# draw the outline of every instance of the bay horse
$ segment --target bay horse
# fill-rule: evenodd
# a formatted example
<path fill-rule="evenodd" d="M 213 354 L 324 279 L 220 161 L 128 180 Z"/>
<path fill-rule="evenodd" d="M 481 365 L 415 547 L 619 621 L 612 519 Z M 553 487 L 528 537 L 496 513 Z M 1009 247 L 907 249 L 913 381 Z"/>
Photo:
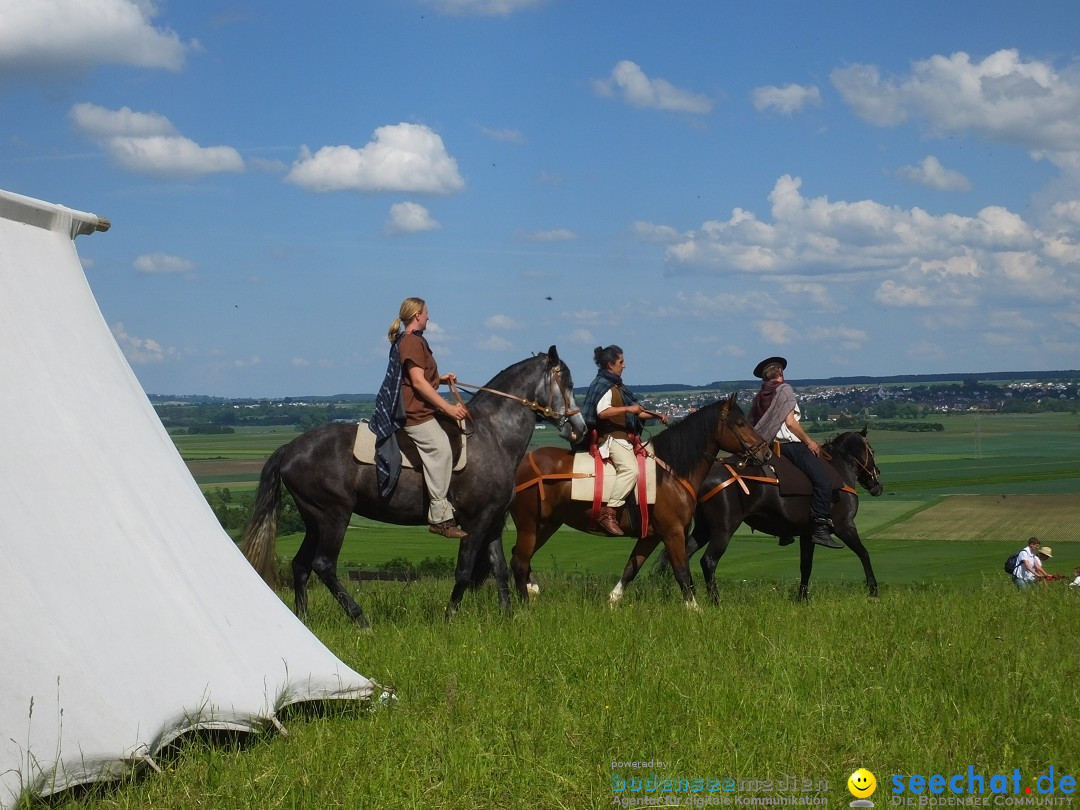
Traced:
<path fill-rule="evenodd" d="M 688 557 L 704 546 L 701 565 L 709 595 L 714 603 L 719 602 L 715 570 L 735 531 L 744 522 L 757 531 L 781 537 L 800 536 L 800 576 L 799 599 L 807 599 L 815 546 L 811 540 L 810 495 L 784 495 L 771 471 L 745 466 L 734 475 L 724 460 L 714 465 L 701 487 L 694 528 L 687 542 Z M 835 535 L 859 557 L 863 567 L 870 598 L 878 597 L 878 586 L 867 549 L 859 536 L 854 520 L 858 511 L 859 499 L 854 486 L 856 481 L 873 496 L 881 495 L 880 471 L 864 428 L 861 432 L 845 432 L 822 445 L 822 456 L 843 484 L 834 499 L 831 516 Z"/>
<path fill-rule="evenodd" d="M 282 485 L 291 493 L 307 531 L 292 564 L 296 614 L 302 618 L 307 614 L 307 584 L 313 570 L 349 616 L 363 628 L 370 627 L 360 607 L 342 585 L 335 572 L 343 538 L 353 513 L 383 522 L 405 525 L 424 525 L 427 521 L 427 497 L 421 470 L 404 466 L 390 498 L 380 498 L 375 465 L 357 462 L 352 455 L 357 424 L 333 423 L 310 429 L 273 453 L 262 469 L 252 515 L 241 543 L 246 557 L 269 584 L 274 585 L 277 567 L 274 551 Z M 518 362 L 497 374 L 486 386 L 457 385 L 478 390 L 468 403 L 473 431 L 467 435 L 466 465 L 452 475 L 449 495 L 459 523 L 469 534 L 459 542 L 454 588 L 446 611 L 448 619 L 456 611 L 466 588 L 472 583 L 478 555 L 486 549 L 490 570 L 495 574 L 502 608 L 510 608 L 509 577 L 501 542 L 502 522 L 512 500 L 515 470 L 526 451 L 538 417 L 555 424 L 566 441 L 578 441 L 585 433 L 585 423 L 575 402 L 571 372 L 552 345 L 548 351 Z"/>
<path fill-rule="evenodd" d="M 705 406 L 655 436 L 645 447 L 657 459 L 655 504 L 648 509 L 648 526 L 645 538 L 638 538 L 626 567 L 638 569 L 649 553 L 640 554 L 642 548 L 654 549 L 661 541 L 670 557 L 687 606 L 696 607 L 688 561 L 685 553 L 686 529 L 693 516 L 698 488 L 719 452 L 752 454 L 759 463 L 764 463 L 770 454 L 766 444 L 749 425 L 734 395 Z M 588 533 L 592 524 L 592 502 L 571 499 L 574 452 L 558 447 L 543 447 L 529 453 L 517 468 L 516 491 L 510 511 L 517 530 L 517 540 L 513 550 L 511 564 L 519 595 L 526 602 L 529 598 L 532 556 L 563 524 Z M 639 533 L 640 527 L 632 524 L 631 514 L 640 508 L 632 502 L 619 509 L 619 521 L 625 532 Z"/>

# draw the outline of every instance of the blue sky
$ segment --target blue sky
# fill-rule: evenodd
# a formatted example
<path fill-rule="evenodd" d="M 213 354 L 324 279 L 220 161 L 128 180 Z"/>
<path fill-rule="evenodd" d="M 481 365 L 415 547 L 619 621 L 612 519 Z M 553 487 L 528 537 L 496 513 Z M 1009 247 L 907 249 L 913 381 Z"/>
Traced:
<path fill-rule="evenodd" d="M 108 217 L 113 229 L 76 244 L 103 314 L 147 393 L 263 397 L 375 392 L 385 371 L 386 331 L 404 296 L 428 300 L 431 341 L 442 370 L 479 385 L 508 365 L 555 343 L 582 386 L 592 377 L 592 348 L 613 343 L 624 347 L 630 385 L 745 379 L 762 356 L 788 356 L 790 378 L 1080 368 L 1080 3 L 1064 2 L 741 3 L 556 0 L 377 0 L 297 4 L 266 0 L 0 0 L 0 188 Z"/>

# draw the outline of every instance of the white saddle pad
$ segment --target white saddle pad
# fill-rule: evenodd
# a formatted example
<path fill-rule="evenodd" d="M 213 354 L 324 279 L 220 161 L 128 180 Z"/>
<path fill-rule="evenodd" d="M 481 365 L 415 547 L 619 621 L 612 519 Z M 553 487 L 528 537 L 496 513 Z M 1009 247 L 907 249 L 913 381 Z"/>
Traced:
<path fill-rule="evenodd" d="M 375 437 L 368 420 L 361 420 L 358 424 L 353 449 L 354 458 L 361 463 L 375 464 Z M 397 432 L 397 440 L 404 468 L 422 469 L 419 452 L 404 430 Z M 466 442 L 465 435 L 455 427 L 446 430 L 455 460 L 454 471 L 462 470 L 466 463 Z M 446 425 L 440 421 L 440 425 Z"/>
<path fill-rule="evenodd" d="M 573 478 L 571 484 L 571 500 L 593 501 L 595 486 L 595 461 L 589 452 L 574 453 L 574 474 L 587 476 Z M 646 488 L 647 504 L 655 504 L 656 488 L 655 484 L 656 472 L 656 465 L 653 456 L 648 456 L 645 462 Z M 603 480 L 603 498 L 605 502 L 609 499 L 614 473 L 613 467 L 605 462 Z M 635 499 L 638 490 L 635 484 Z"/>

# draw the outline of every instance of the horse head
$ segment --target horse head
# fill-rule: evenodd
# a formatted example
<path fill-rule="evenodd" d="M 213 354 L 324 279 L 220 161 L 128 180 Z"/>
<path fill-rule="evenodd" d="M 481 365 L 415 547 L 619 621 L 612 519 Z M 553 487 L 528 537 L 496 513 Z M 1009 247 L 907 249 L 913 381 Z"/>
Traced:
<path fill-rule="evenodd" d="M 838 436 L 829 443 L 830 449 L 839 452 L 846 457 L 854 469 L 858 483 L 864 487 L 874 497 L 882 495 L 883 487 L 880 481 L 880 471 L 876 463 L 874 451 L 867 438 L 867 430 L 865 426 L 862 431 L 845 433 Z"/>
<path fill-rule="evenodd" d="M 722 430 L 729 429 L 737 439 L 740 449 L 730 452 L 739 452 L 759 465 L 764 464 L 771 460 L 772 454 L 767 442 L 758 434 L 746 419 L 741 407 L 738 405 L 736 393 L 732 393 L 722 406 L 721 415 Z"/>
<path fill-rule="evenodd" d="M 553 421 L 557 427 L 561 437 L 572 445 L 578 443 L 584 438 L 587 428 L 574 394 L 572 375 L 568 366 L 559 358 L 556 346 L 551 345 L 546 355 L 550 381 L 547 412 L 542 414 Z"/>

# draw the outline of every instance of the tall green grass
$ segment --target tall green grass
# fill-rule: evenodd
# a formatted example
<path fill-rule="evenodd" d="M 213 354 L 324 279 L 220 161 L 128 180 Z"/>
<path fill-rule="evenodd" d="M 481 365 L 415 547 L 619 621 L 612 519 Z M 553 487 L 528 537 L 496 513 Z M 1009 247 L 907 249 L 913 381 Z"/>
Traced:
<path fill-rule="evenodd" d="M 1026 786 L 1053 766 L 1057 774 L 1080 776 L 1080 594 L 1064 587 L 1017 592 L 1003 576 L 976 585 L 891 587 L 878 602 L 853 585 L 819 585 L 809 603 L 795 602 L 792 588 L 768 582 L 737 583 L 724 589 L 721 605 L 692 614 L 680 605 L 669 577 L 630 591 L 626 603 L 611 611 L 604 605 L 609 582 L 552 575 L 536 603 L 501 616 L 489 587 L 467 598 L 455 621 L 442 619 L 450 580 L 365 586 L 361 594 L 375 631 L 358 634 L 322 588 L 313 589 L 311 627 L 345 662 L 394 691 L 398 700 L 373 706 L 286 717 L 289 737 L 268 736 L 245 745 L 208 745 L 197 740 L 165 762 L 166 774 L 95 792 L 59 807 L 116 808 L 544 808 L 610 807 L 614 799 L 646 795 L 614 790 L 620 780 L 645 779 L 653 772 L 672 778 L 743 781 L 742 796 L 773 795 L 784 774 L 812 780 L 832 805 L 849 802 L 846 777 L 859 766 L 877 775 L 880 807 L 891 775 L 1021 772 Z M 612 763 L 663 762 L 663 768 L 630 768 Z M 774 779 L 773 794 L 746 786 Z"/>
<path fill-rule="evenodd" d="M 810 780 L 832 806 L 852 801 L 844 782 L 858 766 L 876 773 L 878 807 L 888 804 L 890 775 L 1021 772 L 1026 788 L 1048 770 L 1080 777 L 1080 671 L 1080 591 L 1060 583 L 1019 593 L 1000 569 L 1017 540 L 940 543 L 891 540 L 887 527 L 953 492 L 1075 492 L 1080 465 L 1075 416 L 949 417 L 944 435 L 871 433 L 888 496 L 864 500 L 858 520 L 883 588 L 880 601 L 866 599 L 858 560 L 847 550 L 817 550 L 809 603 L 796 602 L 797 549 L 777 548 L 773 539 L 740 531 L 718 569 L 721 603 L 693 614 L 683 608 L 671 577 L 642 574 L 616 610 L 605 604 L 631 543 L 560 531 L 533 560 L 544 589 L 535 603 L 501 615 L 490 583 L 468 596 L 452 624 L 442 619 L 452 582 L 368 583 L 354 591 L 375 629 L 359 634 L 319 583 L 312 586 L 311 628 L 344 662 L 396 692 L 397 701 L 297 713 L 286 718 L 289 735 L 213 744 L 190 739 L 163 762 L 166 773 L 56 802 L 62 808 L 564 808 L 605 807 L 647 794 L 614 787 L 656 773 L 673 779 L 734 780 L 743 786 L 731 796 L 777 796 L 760 785 L 787 777 Z M 395 557 L 455 556 L 456 547 L 413 528 L 378 526 L 359 520 L 347 535 L 341 561 L 372 566 Z M 229 457 L 228 440 L 193 436 L 184 457 Z M 246 437 L 234 457 L 268 452 L 292 436 Z M 1080 549 L 1055 543 L 1056 569 L 1080 564 Z M 300 537 L 280 539 L 278 555 L 292 557 Z M 663 763 L 663 768 L 627 768 L 625 762 Z"/>

